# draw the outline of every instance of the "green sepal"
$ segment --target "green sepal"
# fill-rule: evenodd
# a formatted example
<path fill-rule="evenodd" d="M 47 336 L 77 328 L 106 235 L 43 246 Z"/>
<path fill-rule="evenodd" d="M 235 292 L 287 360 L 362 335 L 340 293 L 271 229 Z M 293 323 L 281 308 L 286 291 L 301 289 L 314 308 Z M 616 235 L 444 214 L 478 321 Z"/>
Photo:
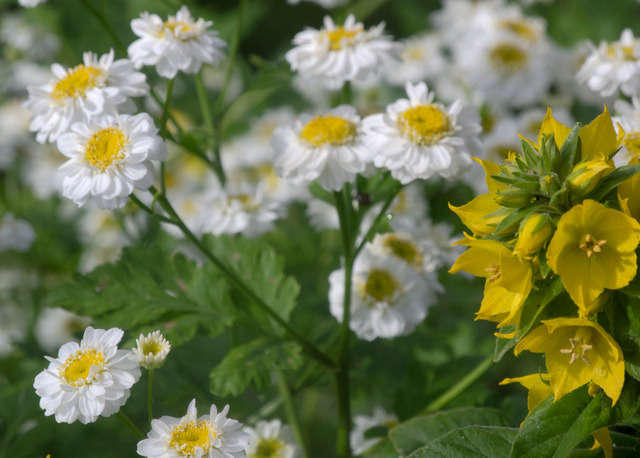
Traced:
<path fill-rule="evenodd" d="M 628 179 L 640 172 L 640 164 L 635 165 L 629 165 L 618 167 L 609 174 L 604 177 L 594 191 L 583 197 L 586 199 L 592 199 L 596 201 L 601 201 L 609 192 Z"/>
<path fill-rule="evenodd" d="M 579 131 L 581 127 L 581 123 L 576 123 L 562 145 L 560 149 L 561 163 L 557 170 L 561 181 L 564 181 L 574 166 L 579 160 L 581 156 L 580 152 L 581 148 L 580 147 L 581 145 L 579 137 Z"/>
<path fill-rule="evenodd" d="M 514 189 L 510 188 L 497 193 L 495 200 L 498 204 L 506 207 L 513 208 L 519 208 L 530 203 L 534 198 L 533 194 L 529 191 L 521 189 Z"/>
<path fill-rule="evenodd" d="M 541 175 L 543 171 L 542 167 L 540 167 L 540 156 L 539 154 L 528 141 L 522 139 L 521 143 L 523 152 L 526 160 L 530 165 L 533 170 L 529 170 L 529 172 L 535 172 L 539 175 Z"/>
<path fill-rule="evenodd" d="M 494 230 L 494 234 L 504 233 L 508 229 L 519 227 L 521 221 L 524 217 L 535 209 L 541 204 L 538 203 L 534 203 L 524 207 L 514 210 L 499 223 Z"/>
<path fill-rule="evenodd" d="M 554 133 L 549 135 L 544 135 L 540 142 L 539 149 L 540 147 L 539 153 L 542 161 L 542 165 L 543 169 L 546 173 L 555 171 L 553 167 L 549 148 L 552 143 L 555 147 Z"/>

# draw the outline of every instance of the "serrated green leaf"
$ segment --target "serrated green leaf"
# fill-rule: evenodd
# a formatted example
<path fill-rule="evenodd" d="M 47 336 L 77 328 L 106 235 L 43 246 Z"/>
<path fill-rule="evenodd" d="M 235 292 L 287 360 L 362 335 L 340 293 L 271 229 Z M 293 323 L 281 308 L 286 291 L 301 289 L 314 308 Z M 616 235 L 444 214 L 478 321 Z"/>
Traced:
<path fill-rule="evenodd" d="M 493 426 L 471 426 L 451 431 L 446 435 L 434 440 L 412 453 L 408 458 L 449 458 L 453 457 L 460 458 L 497 458 L 508 457 L 513 441 L 517 435 L 519 429 Z"/>
<path fill-rule="evenodd" d="M 510 456 L 516 458 L 565 457 L 583 440 L 589 436 L 595 430 L 622 422 L 632 416 L 640 406 L 638 384 L 633 380 L 626 380 L 621 394 L 615 406 L 611 407 L 611 400 L 602 391 L 591 397 L 588 393 L 587 385 L 577 389 L 554 402 L 552 396 L 542 402 L 529 414 L 513 444 L 513 448 Z"/>
<path fill-rule="evenodd" d="M 393 427 L 388 434 L 398 453 L 407 454 L 414 451 L 435 439 L 444 435 L 451 431 L 462 427 L 474 425 L 501 426 L 509 426 L 503 413 L 495 409 L 468 407 L 443 411 L 424 416 L 416 417 Z"/>
<path fill-rule="evenodd" d="M 300 367 L 303 361 L 301 354 L 301 349 L 299 345 L 291 342 L 277 343 L 263 339 L 257 339 L 248 343 L 233 348 L 225 357 L 210 373 L 210 389 L 212 393 L 221 396 L 236 396 L 242 393 L 251 382 L 258 391 L 263 391 L 270 383 L 272 369 L 294 370 Z"/>

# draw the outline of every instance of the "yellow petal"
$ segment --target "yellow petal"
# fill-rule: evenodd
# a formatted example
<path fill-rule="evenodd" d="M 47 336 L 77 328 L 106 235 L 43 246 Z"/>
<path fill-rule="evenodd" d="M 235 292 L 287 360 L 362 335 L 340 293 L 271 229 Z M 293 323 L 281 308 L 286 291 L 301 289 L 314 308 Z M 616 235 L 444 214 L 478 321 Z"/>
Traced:
<path fill-rule="evenodd" d="M 449 208 L 456 213 L 466 227 L 467 226 L 476 236 L 487 235 L 493 233 L 494 229 L 502 220 L 505 216 L 487 216 L 502 208 L 500 205 L 495 202 L 493 194 L 480 194 L 467 204 L 457 207 L 449 204 Z"/>
<path fill-rule="evenodd" d="M 499 174 L 501 170 L 501 166 L 495 162 L 483 160 L 484 159 L 474 158 L 474 160 L 480 164 L 483 168 L 485 173 L 485 178 L 488 189 L 491 193 L 496 193 L 501 191 L 507 188 L 507 184 L 499 182 L 491 178 L 491 176 Z"/>
<path fill-rule="evenodd" d="M 541 402 L 553 394 L 552 390 L 549 384 L 549 375 L 543 373 L 535 374 L 513 378 L 507 378 L 500 382 L 499 385 L 503 385 L 511 383 L 519 383 L 528 389 L 528 393 L 527 404 L 529 413 Z"/>
<path fill-rule="evenodd" d="M 603 113 L 598 116 L 589 124 L 581 128 L 579 134 L 581 142 L 582 159 L 593 159 L 600 153 L 609 158 L 618 148 L 620 144 L 620 140 L 613 125 L 610 115 L 605 105 Z"/>
<path fill-rule="evenodd" d="M 613 458 L 613 446 L 612 439 L 609 432 L 608 428 L 604 427 L 606 428 L 601 428 L 593 432 L 592 435 L 594 439 L 594 444 L 591 448 L 592 451 L 602 446 L 605 458 Z"/>
<path fill-rule="evenodd" d="M 546 115 L 542 122 L 541 129 L 538 138 L 538 145 L 540 144 L 543 135 L 546 134 L 547 135 L 554 134 L 555 142 L 559 149 L 571 132 L 571 128 L 564 125 L 558 122 L 553 118 L 551 109 L 548 107 Z"/>

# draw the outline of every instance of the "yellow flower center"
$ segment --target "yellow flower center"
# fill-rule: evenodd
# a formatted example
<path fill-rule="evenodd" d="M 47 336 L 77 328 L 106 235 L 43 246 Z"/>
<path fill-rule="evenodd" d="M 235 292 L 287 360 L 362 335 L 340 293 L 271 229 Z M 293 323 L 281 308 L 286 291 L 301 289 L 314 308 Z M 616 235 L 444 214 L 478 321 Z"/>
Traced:
<path fill-rule="evenodd" d="M 158 341 L 154 340 L 148 340 L 144 342 L 143 342 L 141 346 L 142 354 L 145 355 L 157 355 L 162 351 L 162 347 Z"/>
<path fill-rule="evenodd" d="M 352 45 L 356 36 L 360 34 L 364 30 L 360 27 L 353 30 L 347 30 L 340 26 L 335 29 L 325 32 L 329 40 L 329 44 L 330 50 L 336 51 Z"/>
<path fill-rule="evenodd" d="M 190 457 L 195 456 L 198 449 L 203 451 L 204 453 L 208 453 L 212 446 L 212 439 L 217 438 L 217 433 L 214 427 L 209 421 L 204 420 L 199 422 L 194 421 L 184 422 L 172 428 L 169 440 L 169 445 L 182 455 Z"/>
<path fill-rule="evenodd" d="M 400 286 L 398 282 L 388 271 L 378 269 L 374 269 L 369 272 L 364 288 L 365 297 L 373 298 L 377 302 L 393 302 L 394 297 L 400 289 Z"/>
<path fill-rule="evenodd" d="M 103 172 L 113 164 L 121 161 L 125 156 L 124 148 L 128 141 L 127 137 L 119 127 L 108 127 L 100 130 L 94 133 L 89 140 L 86 147 L 85 158 L 86 162 Z"/>
<path fill-rule="evenodd" d="M 593 346 L 590 344 L 592 335 L 592 329 L 585 327 L 578 329 L 574 337 L 569 339 L 571 347 L 566 349 L 561 349 L 560 353 L 571 355 L 571 358 L 569 364 L 573 364 L 576 360 L 580 359 L 586 363 L 591 364 L 590 360 L 585 355 L 586 351 L 593 349 Z"/>
<path fill-rule="evenodd" d="M 426 60 L 426 56 L 423 47 L 417 44 L 410 44 L 406 45 L 401 54 L 402 61 L 422 61 Z"/>
<path fill-rule="evenodd" d="M 579 245 L 580 249 L 586 252 L 588 258 L 592 257 L 594 253 L 599 253 L 603 250 L 600 248 L 608 242 L 605 240 L 598 240 L 590 234 L 587 234 L 585 237 L 584 242 Z"/>
<path fill-rule="evenodd" d="M 490 283 L 500 279 L 501 275 L 500 266 L 496 264 L 490 262 L 489 266 L 484 271 L 491 275 L 486 279 L 487 283 Z"/>
<path fill-rule="evenodd" d="M 494 47 L 489 54 L 489 59 L 498 70 L 507 73 L 512 73 L 521 69 L 528 63 L 528 55 L 518 46 L 508 43 L 501 43 Z"/>
<path fill-rule="evenodd" d="M 84 97 L 87 91 L 103 85 L 105 80 L 103 70 L 93 67 L 86 67 L 83 65 L 79 65 L 71 69 L 67 70 L 67 75 L 58 81 L 54 87 L 51 95 L 54 100 L 60 101 L 69 98 L 77 98 Z"/>
<path fill-rule="evenodd" d="M 632 156 L 635 156 L 640 153 L 640 132 L 634 132 L 626 135 L 623 141 L 624 146 L 628 149 Z"/>
<path fill-rule="evenodd" d="M 67 358 L 60 371 L 60 375 L 68 385 L 79 386 L 93 382 L 95 376 L 104 370 L 104 355 L 96 350 L 93 349 L 89 350 L 79 350 L 74 354 Z M 91 368 L 96 367 L 98 370 L 91 374 Z"/>
<path fill-rule="evenodd" d="M 300 138 L 316 147 L 327 145 L 338 146 L 353 142 L 356 134 L 356 124 L 342 118 L 331 115 L 318 116 L 309 121 L 300 132 Z"/>
<path fill-rule="evenodd" d="M 161 31 L 159 31 L 158 36 L 160 38 L 167 36 L 167 31 L 170 38 L 174 38 L 180 40 L 187 40 L 193 37 L 194 33 L 193 32 L 195 28 L 192 23 L 183 21 L 177 21 L 175 17 L 169 17 L 169 19 L 163 23 L 163 27 Z"/>
<path fill-rule="evenodd" d="M 230 195 L 229 198 L 230 201 L 235 201 L 239 202 L 244 210 L 248 212 L 252 212 L 257 210 L 261 207 L 252 196 L 248 194 L 236 194 L 234 195 Z"/>
<path fill-rule="evenodd" d="M 507 19 L 500 22 L 499 26 L 523 38 L 531 41 L 536 39 L 537 35 L 536 30 L 524 21 L 520 20 L 512 19 Z"/>
<path fill-rule="evenodd" d="M 384 246 L 392 251 L 395 256 L 404 260 L 415 268 L 421 267 L 422 263 L 422 257 L 420 252 L 415 244 L 410 240 L 393 234 L 386 237 L 384 241 Z"/>
<path fill-rule="evenodd" d="M 284 458 L 285 447 L 286 445 L 282 440 L 275 438 L 262 438 L 258 443 L 257 447 L 255 451 L 249 455 L 249 458 Z"/>
<path fill-rule="evenodd" d="M 622 46 L 618 43 L 615 43 L 608 46 L 607 51 L 607 57 L 612 58 L 619 56 L 626 61 L 634 61 L 638 59 L 635 54 L 635 50 L 633 46 Z"/>
<path fill-rule="evenodd" d="M 438 142 L 443 138 L 448 136 L 451 132 L 451 124 L 448 115 L 435 105 L 431 104 L 412 107 L 403 112 L 398 118 L 398 128 L 406 138 L 420 145 L 425 146 L 432 145 Z"/>

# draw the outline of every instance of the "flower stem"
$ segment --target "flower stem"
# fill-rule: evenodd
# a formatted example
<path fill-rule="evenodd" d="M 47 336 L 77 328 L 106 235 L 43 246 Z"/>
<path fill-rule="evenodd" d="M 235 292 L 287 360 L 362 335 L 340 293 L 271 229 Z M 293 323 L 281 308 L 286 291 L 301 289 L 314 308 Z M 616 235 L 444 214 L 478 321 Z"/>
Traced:
<path fill-rule="evenodd" d="M 167 135 L 168 131 L 167 128 L 167 124 L 169 116 L 169 112 L 172 94 L 175 80 L 173 78 L 168 80 L 166 94 L 164 103 L 162 109 L 162 113 L 160 125 L 160 135 L 162 139 L 166 142 Z M 161 186 L 161 190 L 163 194 L 166 194 L 165 173 L 165 165 L 164 160 L 161 164 L 160 182 Z"/>
<path fill-rule="evenodd" d="M 116 416 L 138 440 L 142 440 L 146 437 L 144 435 L 130 419 L 128 416 L 127 416 L 120 410 L 115 414 Z"/>
<path fill-rule="evenodd" d="M 296 413 L 295 406 L 291 393 L 290 388 L 288 384 L 284 373 L 281 369 L 277 369 L 276 372 L 279 390 L 283 400 L 288 422 L 292 429 L 295 437 L 303 452 L 303 456 L 308 456 L 307 448 L 299 421 Z"/>
<path fill-rule="evenodd" d="M 422 415 L 434 412 L 439 410 L 464 391 L 484 374 L 493 364 L 493 354 L 489 355 L 470 372 L 465 377 L 461 379 L 453 386 L 448 390 L 433 401 L 418 413 Z"/>
<path fill-rule="evenodd" d="M 147 399 L 148 411 L 149 425 L 153 419 L 153 398 L 152 391 L 153 393 L 153 388 L 154 368 L 148 370 L 148 382 Z"/>

